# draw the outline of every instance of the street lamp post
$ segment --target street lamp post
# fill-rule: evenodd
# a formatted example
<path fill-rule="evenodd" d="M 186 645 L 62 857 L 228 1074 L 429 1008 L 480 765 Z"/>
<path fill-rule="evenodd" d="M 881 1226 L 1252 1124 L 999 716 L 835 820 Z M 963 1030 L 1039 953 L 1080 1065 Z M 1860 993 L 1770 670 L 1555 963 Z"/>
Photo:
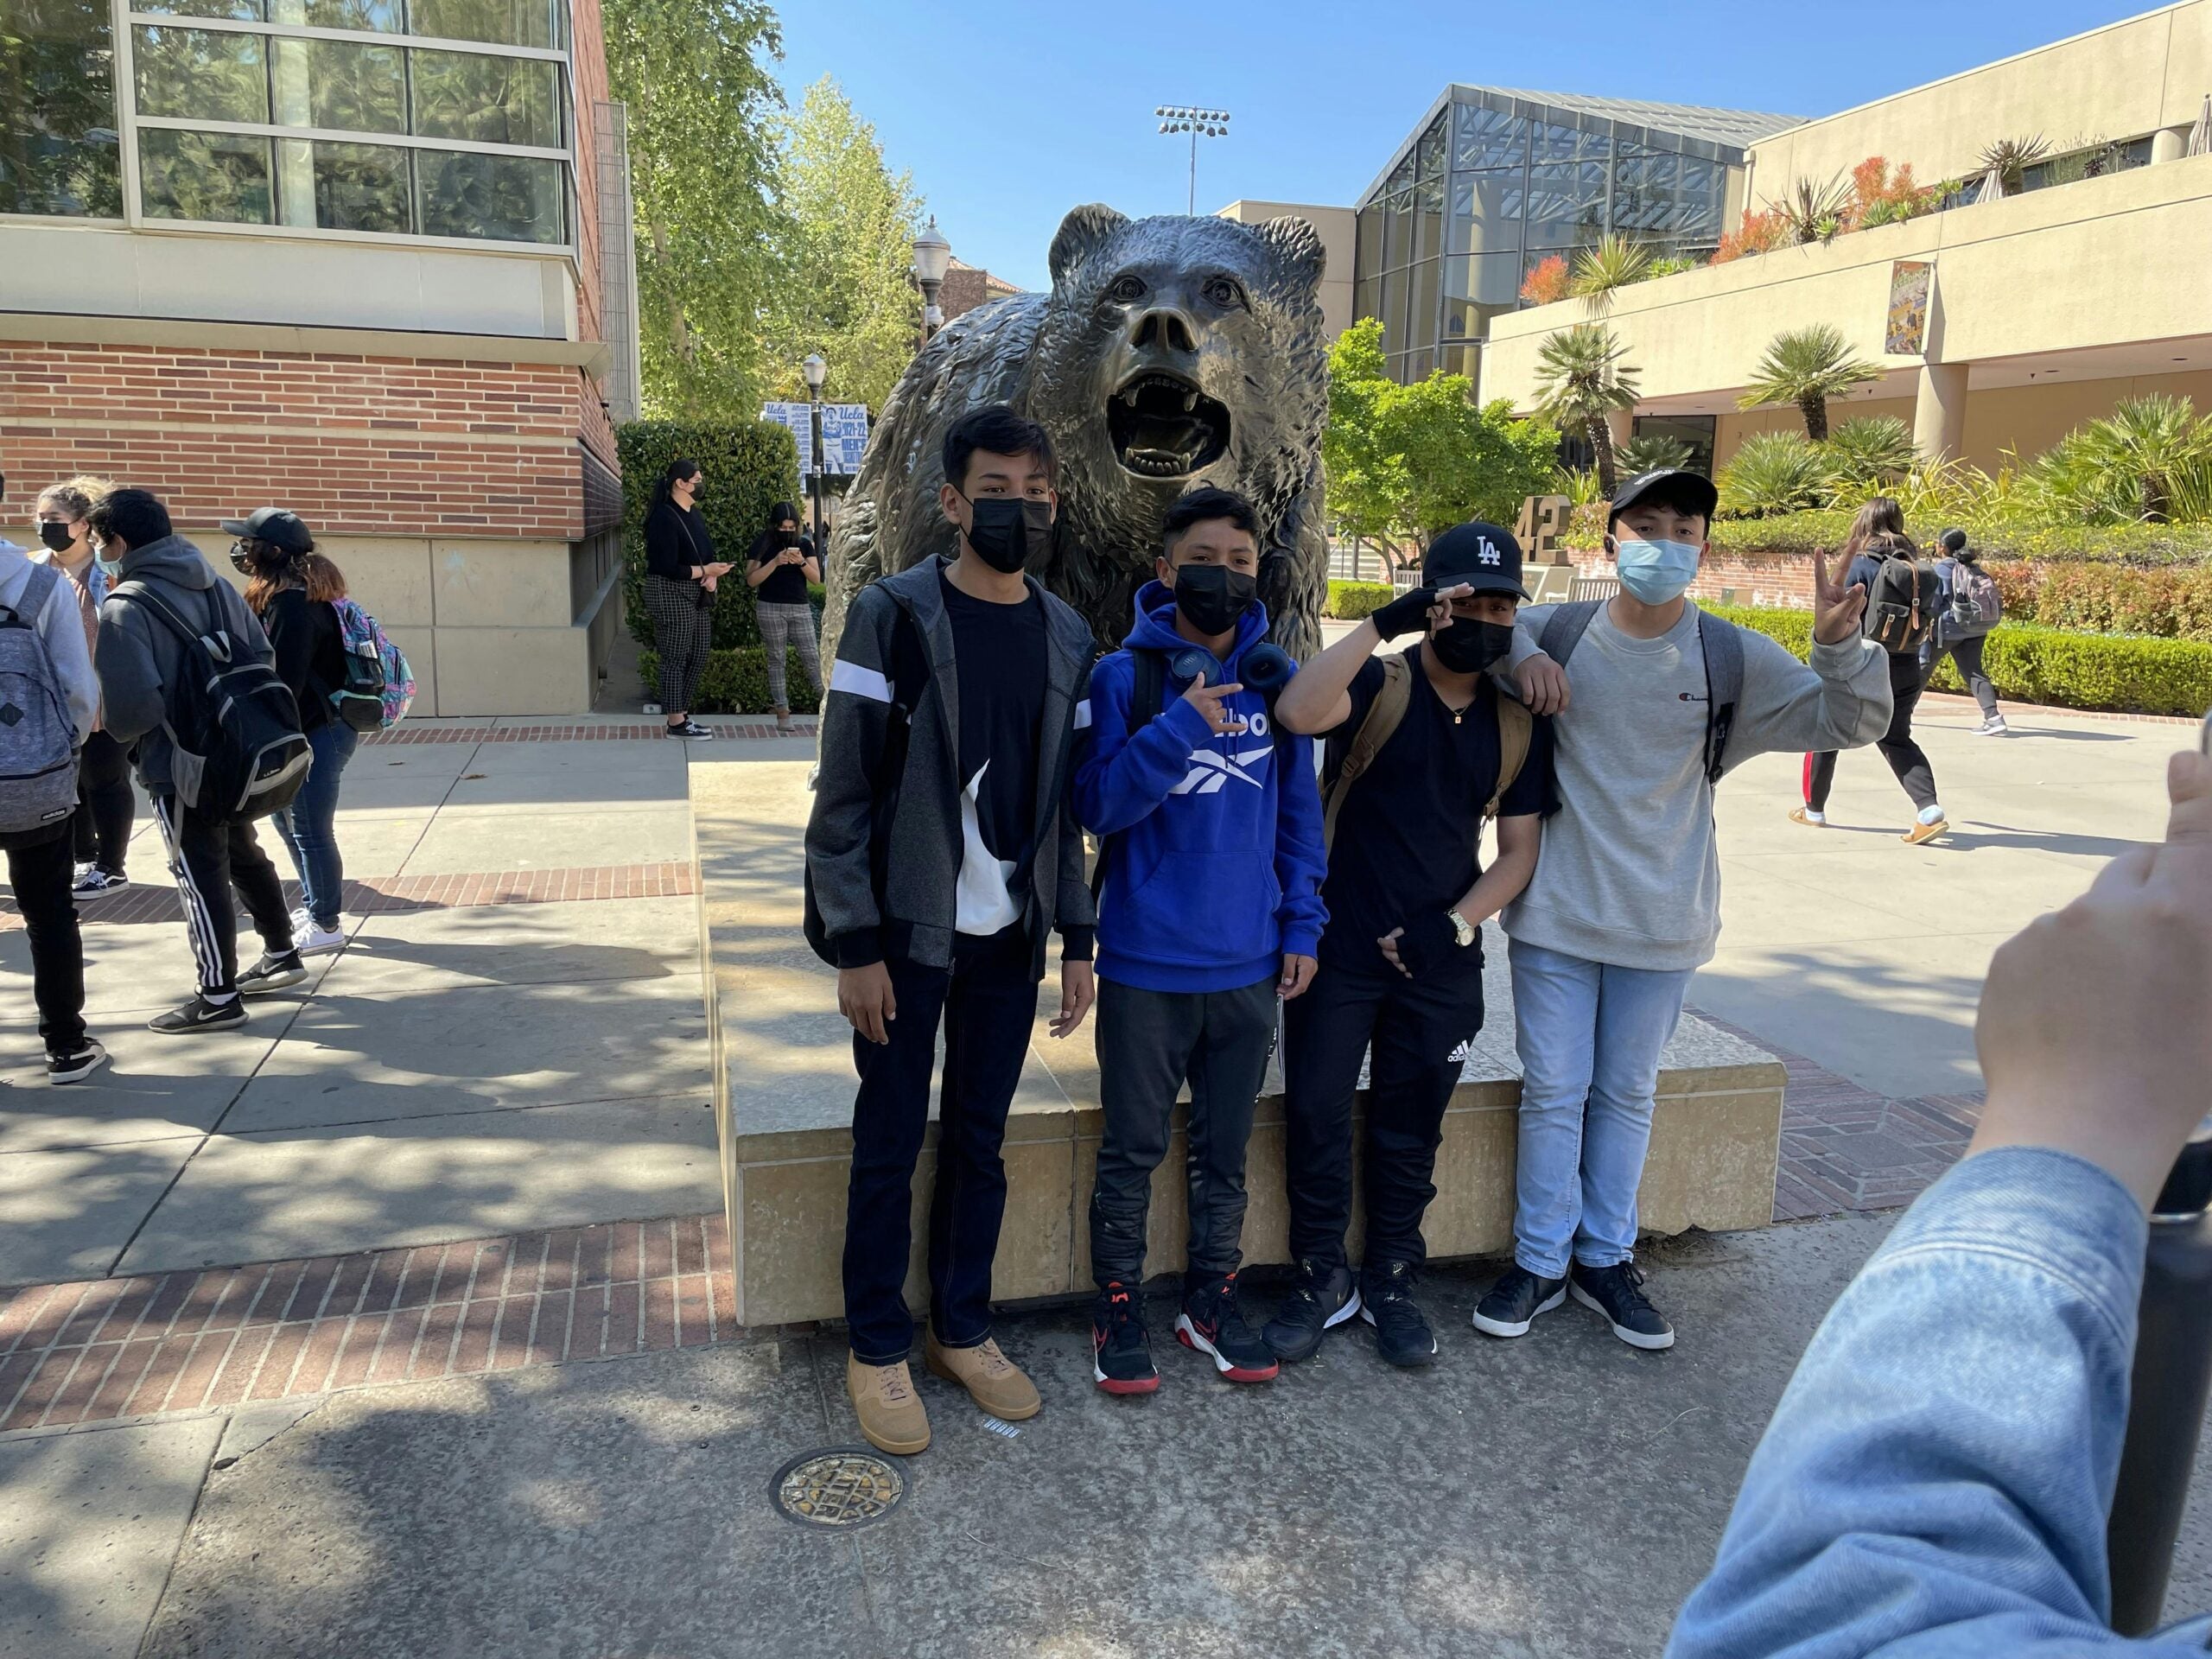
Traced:
<path fill-rule="evenodd" d="M 1161 134 L 1190 133 L 1190 175 L 1187 213 L 1195 216 L 1195 183 L 1197 143 L 1199 137 L 1223 137 L 1229 136 L 1230 111 L 1189 106 L 1158 106 L 1154 115 L 1161 119 L 1158 130 Z"/>
<path fill-rule="evenodd" d="M 951 248 L 931 215 L 925 230 L 913 239 L 912 274 L 924 297 L 923 341 L 925 346 L 945 321 L 938 300 L 951 258 Z"/>
<path fill-rule="evenodd" d="M 811 488 L 813 537 L 818 556 L 823 545 L 823 439 L 822 391 L 828 366 L 819 353 L 810 353 L 803 363 L 803 372 L 810 393 L 811 410 Z"/>

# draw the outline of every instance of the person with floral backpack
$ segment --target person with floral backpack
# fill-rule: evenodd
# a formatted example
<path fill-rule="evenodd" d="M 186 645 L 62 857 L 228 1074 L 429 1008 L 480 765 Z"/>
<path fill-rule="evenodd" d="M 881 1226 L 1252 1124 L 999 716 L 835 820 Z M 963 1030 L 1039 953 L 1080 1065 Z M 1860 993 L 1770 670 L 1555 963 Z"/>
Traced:
<path fill-rule="evenodd" d="M 337 951 L 346 943 L 340 914 L 344 869 L 334 826 L 341 779 L 362 732 L 391 725 L 404 712 L 414 689 L 404 660 L 348 594 L 344 578 L 335 563 L 316 550 L 308 525 L 291 511 L 270 505 L 221 526 L 238 538 L 231 553 L 232 565 L 248 578 L 245 598 L 269 635 L 278 674 L 294 694 L 314 759 L 309 775 L 293 801 L 274 818 L 300 879 L 303 903 L 291 913 L 296 950 L 302 956 Z"/>

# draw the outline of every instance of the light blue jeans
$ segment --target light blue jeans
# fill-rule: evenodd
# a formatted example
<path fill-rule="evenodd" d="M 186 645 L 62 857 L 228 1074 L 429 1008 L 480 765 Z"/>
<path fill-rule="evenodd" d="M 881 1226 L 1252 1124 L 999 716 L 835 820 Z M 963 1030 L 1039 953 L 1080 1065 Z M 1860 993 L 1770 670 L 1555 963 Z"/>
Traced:
<path fill-rule="evenodd" d="M 1637 1197 L 1649 1142 L 1661 1054 L 1678 1020 L 1693 970 L 1643 970 L 1599 963 L 1512 938 L 1510 950 L 1517 1049 L 1523 1071 L 1516 1169 L 1516 1260 L 1527 1271 L 1551 1280 L 1566 1276 L 1572 1259 L 1596 1268 L 1630 1261 L 1637 1231 Z"/>
<path fill-rule="evenodd" d="M 2107 1518 L 2123 1443 L 2147 1224 L 2133 1198 L 2106 1172 L 2056 1151 L 2013 1147 L 1966 1159 L 1919 1198 L 1830 1311 L 1798 1367 L 1752 1459 L 1711 1573 L 1684 1605 L 1666 1650 L 1668 1659 L 2087 1659 L 2088 1655 L 2202 1656 L 2208 1625 L 2201 1617 L 2158 1637 L 2129 1641 L 2111 1632 Z"/>

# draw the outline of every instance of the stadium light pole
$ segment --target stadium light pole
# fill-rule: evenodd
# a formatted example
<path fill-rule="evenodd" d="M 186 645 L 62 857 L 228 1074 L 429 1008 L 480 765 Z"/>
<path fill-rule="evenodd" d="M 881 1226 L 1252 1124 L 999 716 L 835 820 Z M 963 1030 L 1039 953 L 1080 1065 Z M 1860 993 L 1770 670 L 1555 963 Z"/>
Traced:
<path fill-rule="evenodd" d="M 1155 107 L 1155 117 L 1159 118 L 1160 134 L 1188 133 L 1190 137 L 1190 164 L 1187 213 L 1195 216 L 1195 186 L 1197 148 L 1198 137 L 1224 137 L 1229 136 L 1230 111 L 1192 106 L 1167 105 Z"/>

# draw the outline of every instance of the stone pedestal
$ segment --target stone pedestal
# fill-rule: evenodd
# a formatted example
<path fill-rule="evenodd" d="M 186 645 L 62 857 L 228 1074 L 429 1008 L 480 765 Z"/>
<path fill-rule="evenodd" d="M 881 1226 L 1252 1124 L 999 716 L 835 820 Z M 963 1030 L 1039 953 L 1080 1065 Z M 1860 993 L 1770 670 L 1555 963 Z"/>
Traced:
<path fill-rule="evenodd" d="M 805 763 L 747 760 L 736 744 L 693 753 L 690 773 L 723 1182 L 734 1255 L 738 1318 L 748 1326 L 842 1317 L 840 1273 L 855 1079 L 849 1027 L 836 1013 L 833 973 L 805 947 L 799 928 Z M 1687 1016 L 1664 1058 L 1650 1154 L 1640 1196 L 1643 1226 L 1652 1233 L 1764 1227 L 1771 1218 L 1784 1068 L 1759 1049 Z M 1013 1107 L 1004 1150 L 1010 1188 L 993 1290 L 1004 1301 L 1087 1294 L 1090 1288 L 1086 1211 L 1102 1125 L 1090 1022 L 1065 1041 L 1050 1037 L 1045 1020 L 1058 1007 L 1056 970 L 1047 969 L 1031 1051 Z M 1485 992 L 1490 1012 L 1448 1109 L 1425 1234 L 1432 1256 L 1501 1254 L 1510 1247 L 1519 1078 L 1503 946 L 1492 930 Z M 1281 1078 L 1272 1062 L 1249 1153 L 1245 1258 L 1253 1266 L 1287 1260 Z M 1175 1135 L 1154 1184 L 1147 1272 L 1166 1274 L 1182 1266 L 1185 1218 L 1179 1106 Z M 925 1305 L 922 1250 L 936 1137 L 932 1124 L 917 1173 L 909 1303 Z"/>

